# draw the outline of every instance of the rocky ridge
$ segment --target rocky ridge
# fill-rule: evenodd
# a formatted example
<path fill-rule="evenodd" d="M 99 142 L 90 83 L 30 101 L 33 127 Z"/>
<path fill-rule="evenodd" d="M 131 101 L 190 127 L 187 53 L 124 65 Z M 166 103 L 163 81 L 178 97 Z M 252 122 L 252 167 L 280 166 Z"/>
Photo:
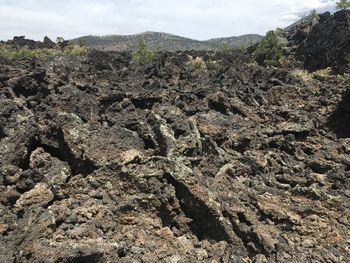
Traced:
<path fill-rule="evenodd" d="M 303 67 L 308 70 L 313 71 L 326 68 L 331 67 L 335 73 L 350 73 L 350 32 L 349 28 L 350 24 L 350 11 L 346 10 L 341 10 L 332 15 L 328 12 L 319 15 L 319 21 L 315 24 L 307 21 L 288 29 L 285 33 L 285 36 L 291 49 L 291 53 L 295 54 L 296 59 L 303 63 Z"/>
<path fill-rule="evenodd" d="M 153 50 L 168 51 L 172 52 L 176 51 L 195 50 L 222 50 L 225 48 L 244 48 L 260 41 L 263 37 L 256 34 L 252 34 L 222 38 L 215 38 L 201 41 L 166 33 L 158 32 L 145 32 L 140 34 L 128 35 L 117 35 L 95 36 L 84 36 L 71 40 L 74 42 L 82 42 L 91 48 L 103 51 L 133 51 L 137 50 L 140 42 L 144 42 L 147 46 Z"/>

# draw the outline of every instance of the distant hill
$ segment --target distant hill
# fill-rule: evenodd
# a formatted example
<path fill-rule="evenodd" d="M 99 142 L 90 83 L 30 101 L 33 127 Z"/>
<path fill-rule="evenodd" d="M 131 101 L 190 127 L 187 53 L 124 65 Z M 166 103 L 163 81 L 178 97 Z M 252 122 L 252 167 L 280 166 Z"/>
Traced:
<path fill-rule="evenodd" d="M 246 47 L 250 46 L 260 41 L 263 37 L 263 36 L 255 34 L 247 34 L 245 35 L 237 36 L 222 38 L 214 38 L 207 41 L 205 42 L 208 42 L 212 45 L 216 45 L 220 47 L 222 47 L 226 43 L 235 48 Z"/>
<path fill-rule="evenodd" d="M 221 49 L 228 46 L 234 48 L 246 47 L 250 45 L 254 44 L 262 39 L 261 35 L 251 34 L 234 37 L 218 38 L 202 41 L 192 39 L 166 33 L 156 32 L 145 32 L 140 34 L 130 35 L 118 35 L 96 36 L 84 36 L 71 41 L 81 41 L 85 43 L 90 47 L 100 50 L 109 51 L 113 51 L 136 50 L 140 42 L 145 42 L 151 49 L 156 50 L 176 51 L 191 50 L 212 50 Z"/>

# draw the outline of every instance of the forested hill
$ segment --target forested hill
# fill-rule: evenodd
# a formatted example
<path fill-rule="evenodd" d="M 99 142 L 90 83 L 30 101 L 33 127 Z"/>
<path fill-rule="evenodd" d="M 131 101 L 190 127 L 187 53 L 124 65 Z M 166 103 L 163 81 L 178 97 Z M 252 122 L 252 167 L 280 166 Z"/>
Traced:
<path fill-rule="evenodd" d="M 75 41 L 81 41 L 85 43 L 90 47 L 100 50 L 113 51 L 136 50 L 140 42 L 145 42 L 151 49 L 158 50 L 172 51 L 191 50 L 215 50 L 227 48 L 239 48 L 246 47 L 261 40 L 262 36 L 254 34 L 250 34 L 234 37 L 218 38 L 202 41 L 196 40 L 166 33 L 156 32 L 147 32 L 133 35 L 119 35 L 97 36 L 85 36 L 72 40 Z"/>

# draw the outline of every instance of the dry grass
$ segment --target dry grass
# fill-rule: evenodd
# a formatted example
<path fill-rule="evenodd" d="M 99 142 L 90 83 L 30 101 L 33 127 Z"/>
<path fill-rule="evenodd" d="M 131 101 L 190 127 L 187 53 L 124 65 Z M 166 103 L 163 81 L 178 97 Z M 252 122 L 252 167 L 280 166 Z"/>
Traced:
<path fill-rule="evenodd" d="M 321 80 L 334 79 L 340 82 L 350 81 L 350 74 L 344 73 L 346 74 L 339 75 L 341 74 L 336 75 L 332 74 L 332 69 L 328 67 L 328 68 L 318 70 L 312 73 L 311 73 L 306 70 L 300 69 L 296 69 L 291 72 L 292 76 L 301 80 L 306 83 L 311 81 L 315 79 Z"/>
<path fill-rule="evenodd" d="M 0 47 L 0 57 L 11 59 L 32 58 L 37 57 L 35 58 L 47 59 L 57 57 L 77 57 L 85 55 L 87 52 L 87 48 L 77 45 L 69 45 L 62 50 L 60 49 L 30 49 L 26 47 L 22 47 L 18 49 L 11 47 L 10 45 L 2 44 Z"/>
<path fill-rule="evenodd" d="M 301 80 L 304 82 L 310 82 L 313 78 L 313 77 L 312 73 L 310 73 L 306 70 L 300 69 L 296 69 L 291 72 L 291 74 L 292 76 Z"/>
<path fill-rule="evenodd" d="M 336 79 L 341 82 L 343 82 L 350 81 L 350 74 L 346 73 L 342 75 L 337 74 L 339 75 L 336 75 Z"/>
<path fill-rule="evenodd" d="M 245 65 L 250 68 L 258 68 L 259 66 L 257 62 L 255 61 L 251 63 L 246 63 Z"/>
<path fill-rule="evenodd" d="M 202 57 L 198 57 L 194 58 L 192 56 L 188 56 L 187 66 L 191 69 L 193 70 L 202 71 L 206 70 L 206 64 L 203 58 Z"/>
<path fill-rule="evenodd" d="M 323 79 L 327 79 L 331 77 L 332 75 L 332 69 L 328 67 L 328 68 L 318 70 L 312 73 L 313 75 L 313 77 L 323 80 Z"/>

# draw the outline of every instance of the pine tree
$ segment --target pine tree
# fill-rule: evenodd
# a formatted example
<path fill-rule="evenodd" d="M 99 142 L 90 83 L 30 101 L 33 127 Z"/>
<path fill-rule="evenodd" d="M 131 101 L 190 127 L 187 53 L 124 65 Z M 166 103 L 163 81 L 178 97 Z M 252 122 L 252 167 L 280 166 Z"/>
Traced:
<path fill-rule="evenodd" d="M 335 4 L 337 5 L 336 8 L 338 9 L 345 10 L 349 8 L 350 8 L 350 2 L 347 0 L 341 0 Z"/>
<path fill-rule="evenodd" d="M 150 50 L 146 43 L 144 41 L 140 41 L 142 42 L 139 42 L 138 50 L 133 54 L 133 59 L 138 62 L 142 64 L 148 64 L 150 63 L 155 59 L 156 55 L 152 50 Z"/>
<path fill-rule="evenodd" d="M 318 15 L 316 10 L 314 10 L 316 9 L 312 10 L 306 18 L 307 20 L 313 24 L 316 24 L 319 20 L 320 19 L 319 15 Z"/>
<path fill-rule="evenodd" d="M 270 66 L 276 66 L 278 65 L 280 60 L 283 56 L 282 45 L 279 40 L 278 37 L 274 31 L 269 31 L 266 35 L 266 36 L 259 44 L 256 49 L 254 53 L 255 60 L 261 65 Z"/>

